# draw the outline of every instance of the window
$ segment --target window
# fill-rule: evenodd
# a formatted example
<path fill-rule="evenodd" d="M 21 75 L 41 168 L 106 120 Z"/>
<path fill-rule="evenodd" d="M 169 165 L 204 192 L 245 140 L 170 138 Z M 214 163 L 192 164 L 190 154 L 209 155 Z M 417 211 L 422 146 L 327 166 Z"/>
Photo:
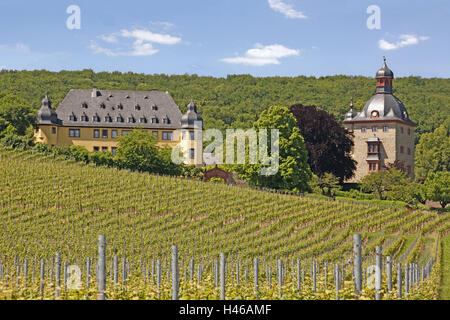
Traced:
<path fill-rule="evenodd" d="M 97 152 L 100 151 L 100 147 L 96 146 L 95 147 L 94 145 L 93 150 Z"/>
<path fill-rule="evenodd" d="M 188 132 L 190 133 L 190 140 L 195 140 L 195 133 L 192 131 Z"/>
<path fill-rule="evenodd" d="M 201 141 L 202 139 L 202 132 L 198 132 L 197 135 L 197 140 Z"/>
<path fill-rule="evenodd" d="M 103 102 L 100 106 L 101 109 L 105 109 L 106 107 L 104 103 Z"/>
<path fill-rule="evenodd" d="M 401 134 L 405 133 L 404 132 L 404 128 L 402 127 L 400 127 Z"/>
<path fill-rule="evenodd" d="M 101 121 L 99 116 L 97 115 L 96 114 L 93 118 L 93 121 L 96 122 L 100 122 Z"/>
<path fill-rule="evenodd" d="M 87 109 L 88 107 L 87 103 L 82 103 L 82 108 Z"/>
<path fill-rule="evenodd" d="M 76 116 L 72 114 L 72 115 L 69 116 L 69 121 L 77 121 L 77 120 Z"/>
<path fill-rule="evenodd" d="M 377 171 L 377 163 L 369 163 L 369 170 L 370 172 L 374 172 Z"/>
<path fill-rule="evenodd" d="M 156 124 L 160 122 L 159 121 L 158 118 L 154 117 L 152 119 L 152 124 Z"/>
<path fill-rule="evenodd" d="M 387 132 L 388 130 L 388 126 L 384 126 L 383 129 L 384 132 Z"/>
<path fill-rule="evenodd" d="M 400 146 L 400 153 L 402 153 L 403 155 L 404 151 L 404 147 L 402 146 Z"/>
<path fill-rule="evenodd" d="M 56 128 L 54 127 L 52 127 L 52 134 L 56 134 Z"/>
<path fill-rule="evenodd" d="M 411 173 L 411 166 L 407 166 L 407 171 L 408 177 Z"/>
<path fill-rule="evenodd" d="M 153 111 L 157 111 L 158 109 L 159 108 L 155 105 L 153 105 L 152 108 Z"/>
<path fill-rule="evenodd" d="M 80 136 L 80 129 L 69 129 L 69 136 L 72 137 L 79 138 Z"/>
<path fill-rule="evenodd" d="M 366 132 L 366 128 L 364 126 L 362 129 L 361 127 L 361 132 L 364 132 L 362 133 Z"/>
<path fill-rule="evenodd" d="M 377 132 L 377 127 L 372 127 L 372 132 Z"/>
<path fill-rule="evenodd" d="M 108 115 L 108 116 L 105 117 L 105 122 L 107 122 L 111 123 L 112 121 L 112 117 Z"/>
<path fill-rule="evenodd" d="M 374 119 L 379 118 L 379 112 L 377 111 L 373 111 L 371 114 L 371 118 Z"/>
<path fill-rule="evenodd" d="M 108 137 L 108 130 L 102 130 L 102 137 L 103 139 L 107 139 Z"/>
<path fill-rule="evenodd" d="M 412 135 L 411 134 L 411 130 L 409 127 L 407 131 L 408 132 L 408 136 Z"/>
<path fill-rule="evenodd" d="M 187 131 L 183 131 L 182 135 L 182 139 L 185 140 L 187 140 Z"/>
<path fill-rule="evenodd" d="M 371 143 L 367 146 L 369 146 L 369 151 L 367 152 L 372 153 L 378 153 L 378 145 L 373 143 Z"/>
<path fill-rule="evenodd" d="M 171 123 L 170 120 L 171 119 L 165 118 L 163 120 L 164 125 L 165 124 L 170 124 Z"/>
<path fill-rule="evenodd" d="M 157 139 L 159 139 L 159 136 L 158 131 L 153 131 L 152 133 L 154 138 L 155 137 Z"/>
<path fill-rule="evenodd" d="M 120 104 L 117 106 L 119 110 L 123 110 L 123 106 L 124 105 Z"/>
<path fill-rule="evenodd" d="M 130 134 L 130 131 L 124 130 L 122 132 L 122 136 L 126 136 Z"/>
<path fill-rule="evenodd" d="M 112 138 L 116 138 L 118 135 L 118 131 L 116 130 L 112 130 L 111 135 Z"/>
<path fill-rule="evenodd" d="M 190 159 L 194 159 L 195 157 L 195 149 L 190 149 Z"/>
<path fill-rule="evenodd" d="M 409 148 L 407 148 L 407 154 L 410 155 L 411 155 L 411 149 Z"/>
<path fill-rule="evenodd" d="M 136 105 L 135 108 L 135 110 L 139 111 L 140 109 L 141 111 L 141 107 L 138 105 Z"/>
<path fill-rule="evenodd" d="M 124 122 L 124 118 L 122 116 L 118 116 L 120 117 L 117 117 L 117 122 L 123 123 Z"/>
<path fill-rule="evenodd" d="M 102 147 L 102 152 L 107 152 L 108 151 L 108 147 Z"/>
<path fill-rule="evenodd" d="M 134 117 L 129 117 L 128 122 L 131 123 L 135 123 L 136 121 Z"/>
<path fill-rule="evenodd" d="M 81 121 L 86 122 L 90 121 L 89 120 L 89 118 L 85 115 L 84 114 L 81 118 Z"/>
<path fill-rule="evenodd" d="M 140 123 L 147 123 L 147 119 L 145 117 L 141 117 L 140 119 Z"/>
<path fill-rule="evenodd" d="M 173 133 L 171 132 L 163 132 L 163 140 L 172 140 L 173 138 Z"/>
<path fill-rule="evenodd" d="M 112 147 L 111 150 L 112 155 L 115 156 L 116 155 L 117 147 Z"/>
<path fill-rule="evenodd" d="M 94 138 L 98 139 L 99 137 L 100 139 L 100 130 L 96 129 L 94 131 Z"/>

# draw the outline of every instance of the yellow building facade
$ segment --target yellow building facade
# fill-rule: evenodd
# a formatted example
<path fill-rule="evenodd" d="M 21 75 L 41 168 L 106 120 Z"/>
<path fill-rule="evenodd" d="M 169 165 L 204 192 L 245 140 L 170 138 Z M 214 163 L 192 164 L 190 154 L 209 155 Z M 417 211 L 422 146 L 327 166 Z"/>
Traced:
<path fill-rule="evenodd" d="M 153 135 L 156 139 L 159 147 L 174 147 L 179 146 L 184 155 L 183 162 L 187 164 L 202 165 L 202 141 L 203 119 L 198 115 L 196 106 L 192 100 L 188 107 L 188 112 L 182 115 L 180 110 L 168 93 L 155 90 L 142 92 L 130 91 L 101 91 L 94 88 L 94 90 L 71 90 L 56 111 L 52 109 L 50 99 L 46 96 L 38 113 L 38 125 L 35 131 L 35 142 L 44 143 L 51 146 L 72 145 L 85 147 L 89 152 L 102 151 L 115 153 L 119 146 L 118 138 L 128 134 L 134 129 L 139 128 Z"/>

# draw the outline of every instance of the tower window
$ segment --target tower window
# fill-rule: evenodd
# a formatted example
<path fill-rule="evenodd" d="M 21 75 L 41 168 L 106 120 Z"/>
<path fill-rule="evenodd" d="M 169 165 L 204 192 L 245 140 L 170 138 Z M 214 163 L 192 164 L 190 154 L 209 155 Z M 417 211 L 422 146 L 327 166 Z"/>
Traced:
<path fill-rule="evenodd" d="M 54 127 L 52 127 L 52 134 L 56 134 L 56 128 Z"/>
<path fill-rule="evenodd" d="M 409 148 L 407 148 L 407 154 L 410 155 L 411 155 L 411 149 Z"/>
<path fill-rule="evenodd" d="M 378 167 L 377 163 L 369 163 L 369 170 L 370 172 L 374 172 L 378 171 Z"/>
<path fill-rule="evenodd" d="M 387 132 L 388 130 L 388 126 L 384 126 L 383 129 L 384 132 Z"/>
<path fill-rule="evenodd" d="M 402 146 L 400 146 L 400 153 L 402 153 L 403 155 L 404 151 L 404 147 Z"/>
<path fill-rule="evenodd" d="M 192 131 L 189 132 L 190 136 L 190 140 L 195 140 L 195 133 Z"/>
<path fill-rule="evenodd" d="M 411 129 L 409 127 L 408 129 L 407 133 L 408 131 L 408 136 L 412 135 L 411 134 Z"/>
<path fill-rule="evenodd" d="M 366 132 L 366 128 L 364 126 L 362 129 L 361 127 L 361 132 L 365 133 Z"/>
<path fill-rule="evenodd" d="M 377 127 L 372 127 L 372 132 L 377 132 Z"/>
<path fill-rule="evenodd" d="M 404 132 L 404 128 L 402 127 L 400 127 L 400 131 L 402 135 Z"/>
<path fill-rule="evenodd" d="M 195 157 L 195 149 L 190 149 L 190 159 L 194 159 Z"/>

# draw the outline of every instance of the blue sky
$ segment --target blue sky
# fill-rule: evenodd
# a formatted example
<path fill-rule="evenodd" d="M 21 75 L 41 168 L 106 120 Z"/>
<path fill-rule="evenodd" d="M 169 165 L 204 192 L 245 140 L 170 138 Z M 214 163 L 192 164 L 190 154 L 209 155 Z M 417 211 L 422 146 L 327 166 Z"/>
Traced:
<path fill-rule="evenodd" d="M 113 71 L 146 73 L 193 74 L 223 77 L 229 74 L 251 74 L 255 76 L 322 76 L 340 74 L 373 76 L 382 63 L 383 54 L 387 56 L 388 64 L 397 76 L 450 77 L 450 3 L 446 0 L 388 0 L 222 0 L 218 1 L 206 0 L 123 1 L 51 0 L 0 0 L 0 68 L 23 70 L 45 69 L 53 71 L 91 69 L 95 71 Z M 367 8 L 372 5 L 380 7 L 381 29 L 370 30 L 367 26 Z M 71 4 L 80 7 L 81 29 L 70 30 L 65 23 L 70 15 L 66 11 Z"/>

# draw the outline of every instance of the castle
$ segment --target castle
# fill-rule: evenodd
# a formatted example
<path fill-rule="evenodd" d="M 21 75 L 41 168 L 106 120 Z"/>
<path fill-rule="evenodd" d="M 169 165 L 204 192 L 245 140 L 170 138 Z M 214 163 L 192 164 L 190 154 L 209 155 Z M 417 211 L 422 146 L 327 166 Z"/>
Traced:
<path fill-rule="evenodd" d="M 187 112 L 184 116 L 168 92 L 161 92 L 157 90 L 145 91 L 98 90 L 94 88 L 93 90 L 85 90 L 71 89 L 65 98 L 59 105 L 57 110 L 51 109 L 51 101 L 47 94 L 42 101 L 42 105 L 38 113 L 38 125 L 35 131 L 35 140 L 39 143 L 44 143 L 52 146 L 63 145 L 71 145 L 84 146 L 89 152 L 102 151 L 115 153 L 118 147 L 117 137 L 126 135 L 136 128 L 141 128 L 152 134 L 160 147 L 168 146 L 173 147 L 179 145 L 185 156 L 184 163 L 189 164 L 202 164 L 202 138 L 203 120 L 197 112 L 197 108 L 193 100 L 188 106 Z"/>
<path fill-rule="evenodd" d="M 375 95 L 366 103 L 362 111 L 358 113 L 354 111 L 353 98 L 350 107 L 350 111 L 346 114 L 343 123 L 344 127 L 354 134 L 354 147 L 352 153 L 352 157 L 357 163 L 357 168 L 354 177 L 347 182 L 358 182 L 365 176 L 371 173 L 384 169 L 388 164 L 392 164 L 396 162 L 402 163 L 406 172 L 411 179 L 414 179 L 414 135 L 416 124 L 409 118 L 407 110 L 401 101 L 393 95 L 393 85 L 394 73 L 387 67 L 386 58 L 384 58 L 384 63 L 381 69 L 377 71 L 376 78 L 377 82 Z"/>

